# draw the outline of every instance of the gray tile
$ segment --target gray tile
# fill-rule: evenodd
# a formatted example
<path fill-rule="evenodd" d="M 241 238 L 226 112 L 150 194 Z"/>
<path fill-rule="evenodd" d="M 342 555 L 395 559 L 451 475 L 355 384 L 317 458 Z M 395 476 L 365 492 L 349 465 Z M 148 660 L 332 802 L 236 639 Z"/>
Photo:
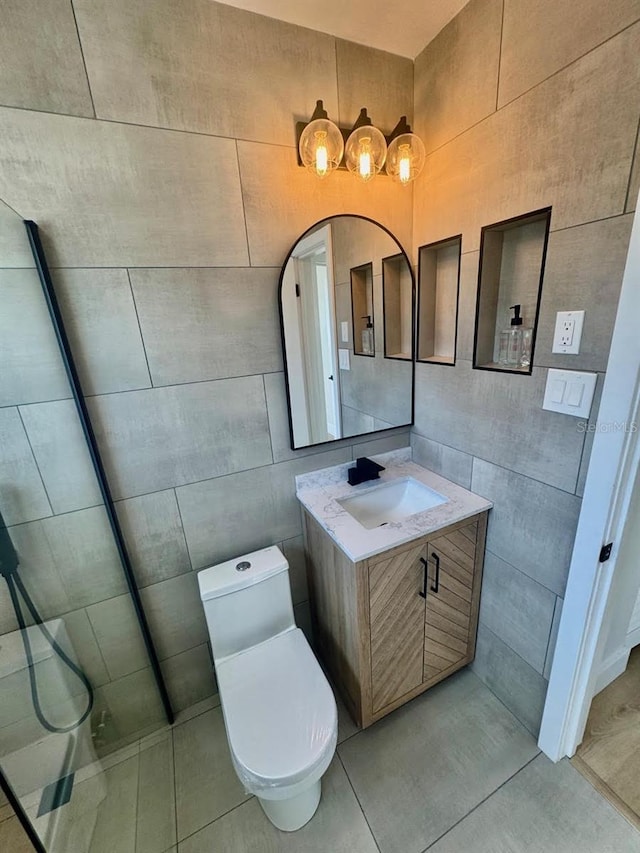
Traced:
<path fill-rule="evenodd" d="M 551 849 L 556 853 L 620 853 L 640 848 L 640 833 L 565 760 L 554 764 L 541 754 L 435 845 L 431 849 L 432 853 L 457 853 L 471 849 L 476 853 L 545 853 Z"/>
<path fill-rule="evenodd" d="M 535 364 L 564 369 L 604 371 L 606 367 L 628 248 L 633 215 L 628 215 L 550 233 L 535 355 Z M 579 355 L 568 356 L 551 353 L 557 311 L 586 309 Z"/>
<path fill-rule="evenodd" d="M 198 716 L 174 729 L 177 825 L 179 842 L 229 810 L 240 804 L 248 797 L 236 775 L 231 762 L 221 709 L 217 708 Z M 186 846 L 180 843 L 181 850 Z"/>
<path fill-rule="evenodd" d="M 595 436 L 596 428 L 604 382 L 605 374 L 598 374 L 594 396 L 588 421 L 580 421 L 580 429 L 584 429 L 584 444 L 580 467 L 575 491 L 576 495 L 583 497 L 593 444 Z"/>
<path fill-rule="evenodd" d="M 178 712 L 190 707 L 214 695 L 217 691 L 217 687 L 207 644 L 203 644 L 162 661 L 162 670 L 168 689 L 174 711 Z"/>
<path fill-rule="evenodd" d="M 343 405 L 341 408 L 343 434 L 347 437 L 365 435 L 374 431 L 374 419 L 372 415 L 358 410 L 349 406 Z"/>
<path fill-rule="evenodd" d="M 0 406 L 4 406 L 70 397 L 71 393 L 61 360 L 57 343 L 36 272 L 32 269 L 0 269 L 0 297 L 2 301 L 2 311 L 0 315 L 0 362 L 3 366 L 3 375 L 0 387 Z M 11 263 L 10 258 L 3 258 L 2 263 Z"/>
<path fill-rule="evenodd" d="M 341 388 L 341 400 L 343 405 L 382 421 L 391 426 L 402 426 L 410 424 L 412 419 L 412 362 L 384 358 L 381 348 L 375 358 L 354 356 L 351 360 L 351 370 L 340 372 Z"/>
<path fill-rule="evenodd" d="M 466 670 L 453 676 L 339 747 L 339 753 L 359 801 L 380 848 L 387 853 L 418 853 L 434 841 L 533 757 L 538 751 L 534 740 L 483 684 L 470 671 Z"/>
<path fill-rule="evenodd" d="M 499 106 L 503 105 L 574 61 L 640 18 L 640 8 L 635 0 L 628 2 L 617 0 L 603 8 L 594 0 L 587 0 L 581 6 L 580 19 L 576 20 L 575 7 L 569 0 L 531 7 L 521 0 L 505 0 L 500 72 Z"/>
<path fill-rule="evenodd" d="M 80 377 L 81 385 L 85 396 L 151 387 L 151 382 L 126 269 L 60 269 L 52 271 L 56 292 Z"/>
<path fill-rule="evenodd" d="M 64 614 L 63 619 L 67 635 L 70 642 L 70 648 L 68 652 L 72 659 L 77 660 L 94 687 L 100 686 L 111 680 L 85 608 Z"/>
<path fill-rule="evenodd" d="M 206 0 L 194 0 L 189 7 L 175 8 L 169 0 L 161 0 L 146 8 L 133 6 L 124 0 L 112 3 L 108 12 L 98 0 L 76 0 L 75 7 L 98 117 L 174 128 L 221 136 L 260 140 L 291 146 L 295 144 L 294 125 L 296 118 L 307 120 L 314 108 L 316 93 L 325 98 L 325 106 L 335 120 L 337 103 L 334 42 L 331 36 Z M 117 53 L 107 47 L 117 43 Z"/>
<path fill-rule="evenodd" d="M 298 536 L 287 540 L 282 543 L 281 548 L 289 564 L 289 577 L 293 601 L 294 605 L 307 601 L 309 597 L 307 582 L 306 560 L 305 558 L 303 536 Z"/>
<path fill-rule="evenodd" d="M 335 758 L 322 780 L 322 796 L 317 812 L 309 823 L 294 833 L 279 832 L 268 820 L 255 798 L 216 821 L 180 844 L 180 853 L 208 853 L 215 850 L 245 853 L 258 850 L 262 853 L 324 853 L 329 850 L 333 853 L 377 853 L 378 848 L 364 818 L 339 759 Z"/>
<path fill-rule="evenodd" d="M 485 555 L 480 612 L 480 620 L 537 671 L 543 673 L 555 606 L 556 595 L 493 554 L 488 550 Z"/>
<path fill-rule="evenodd" d="M 174 489 L 169 489 L 117 502 L 115 506 L 126 542 L 138 586 L 143 587 L 189 571 L 191 568 Z"/>
<path fill-rule="evenodd" d="M 555 651 L 556 647 L 559 627 L 564 599 L 557 597 L 554 612 L 553 621 L 551 629 L 543 674 L 545 679 L 549 680 Z"/>
<path fill-rule="evenodd" d="M 103 507 L 96 507 L 12 527 L 10 532 L 21 561 L 22 577 L 44 619 L 53 618 L 64 612 L 81 608 L 126 592 L 126 584 L 111 530 Z"/>
<path fill-rule="evenodd" d="M 146 668 L 111 682 L 101 687 L 99 691 L 107 703 L 111 716 L 119 734 L 122 737 L 141 732 L 155 723 L 161 724 L 166 722 L 157 687 L 151 669 Z"/>
<path fill-rule="evenodd" d="M 294 617 L 295 623 L 303 632 L 310 646 L 314 645 L 313 631 L 309 601 L 305 601 L 294 606 Z"/>
<path fill-rule="evenodd" d="M 0 74 L 0 103 L 29 109 L 88 116 L 94 115 L 72 8 L 68 0 L 55 0 L 43 6 L 35 0 L 7 0 L 3 4 L 3 25 L 0 31 L 0 54 L 3 58 Z"/>
<path fill-rule="evenodd" d="M 20 407 L 20 413 L 53 510 L 58 514 L 101 504 L 102 500 L 95 472 L 92 464 L 87 445 L 73 400 L 61 400 L 28 405 Z"/>
<path fill-rule="evenodd" d="M 393 129 L 402 115 L 406 115 L 409 123 L 413 124 L 413 83 L 414 73 L 413 62 L 405 57 L 343 39 L 336 39 L 336 53 L 340 126 L 352 127 L 358 116 L 363 105 L 368 105 L 374 125 L 388 135 Z"/>
<path fill-rule="evenodd" d="M 174 785 L 173 743 L 171 738 L 167 738 L 140 753 L 137 798 L 136 840 L 135 853 L 159 853 L 166 850 L 177 841 L 176 832 Z"/>
<path fill-rule="evenodd" d="M 153 382 L 155 386 L 272 372 L 282 370 L 281 344 L 277 296 L 279 269 L 151 269 L 131 270 L 130 275 Z"/>
<path fill-rule="evenodd" d="M 305 230 L 319 220 L 343 211 L 367 216 L 386 226 L 404 246 L 411 246 L 412 194 L 400 192 L 395 182 L 381 178 L 376 181 L 374 194 L 370 186 L 353 180 L 352 175 L 345 171 L 337 172 L 326 182 L 320 181 L 312 174 L 298 166 L 293 149 L 276 146 L 267 147 L 258 143 L 238 141 L 238 152 L 251 260 L 253 266 L 280 266 L 291 247 Z M 264 162 L 269 162 L 269 169 L 264 168 Z M 288 187 L 286 194 L 281 191 L 283 187 Z"/>
<path fill-rule="evenodd" d="M 168 658 L 206 642 L 209 638 L 195 574 L 190 572 L 152 585 L 141 591 L 143 605 L 160 660 Z"/>
<path fill-rule="evenodd" d="M 578 418 L 542 410 L 547 370 L 535 367 L 531 376 L 517 376 L 498 372 L 473 370 L 469 361 L 458 361 L 455 367 L 445 369 L 437 365 L 416 364 L 415 430 L 431 439 L 503 466 L 570 492 L 574 490 L 580 464 L 584 435 L 578 428 Z"/>
<path fill-rule="evenodd" d="M 0 445 L 2 449 L 2 456 L 0 460 L 0 495 L 4 524 L 10 525 L 50 516 L 52 512 L 46 492 L 17 408 L 0 408 Z"/>
<path fill-rule="evenodd" d="M 634 157 L 630 177 L 627 201 L 625 207 L 625 212 L 635 211 L 640 191 L 640 135 L 636 141 Z"/>
<path fill-rule="evenodd" d="M 479 459 L 473 459 L 472 491 L 491 500 L 494 505 L 489 515 L 487 538 L 487 549 L 559 595 L 563 596 L 581 502 L 579 498 Z"/>
<path fill-rule="evenodd" d="M 27 212 L 39 224 L 50 267 L 82 267 L 247 265 L 248 259 L 235 140 L 43 113 L 0 108 L 3 145 L 0 154 L 0 195 L 12 208 Z"/>
<path fill-rule="evenodd" d="M 468 489 L 471 487 L 471 476 L 473 457 L 456 449 L 424 437 L 414 430 L 411 434 L 411 444 L 413 461 Z"/>
<path fill-rule="evenodd" d="M 410 434 L 408 429 L 401 429 L 401 430 L 389 435 L 367 440 L 358 439 L 353 443 L 352 450 L 352 458 L 355 459 L 362 456 L 370 456 L 408 447 L 410 444 Z"/>
<path fill-rule="evenodd" d="M 350 447 L 340 450 L 334 450 L 271 466 L 243 472 L 178 488 L 176 492 L 191 558 L 194 568 L 209 566 L 244 553 L 298 536 L 301 532 L 301 511 L 295 495 L 295 475 L 346 462 L 350 459 Z"/>
<path fill-rule="evenodd" d="M 456 138 L 429 156 L 425 170 L 414 186 L 414 243 L 419 245 L 462 232 L 465 236 L 464 252 L 479 248 L 481 226 L 553 204 L 552 227 L 558 229 L 619 214 L 624 207 L 637 125 L 637 91 L 640 84 L 640 68 L 636 61 L 640 26 L 635 26 L 602 45 Z M 602 164 L 595 180 L 585 181 L 583 175 L 592 174 L 594 163 Z"/>
<path fill-rule="evenodd" d="M 34 268 L 33 256 L 28 243 L 23 219 L 0 199 L 0 266 L 4 268 Z"/>
<path fill-rule="evenodd" d="M 271 463 L 272 459 L 262 377 L 246 377 L 94 397 L 87 400 L 114 497 L 125 498 Z"/>
<path fill-rule="evenodd" d="M 415 59 L 415 75 L 416 131 L 424 141 L 427 152 L 432 151 L 496 110 L 502 11 L 501 0 L 472 0 L 425 48 Z"/>
<path fill-rule="evenodd" d="M 476 655 L 472 666 L 474 672 L 500 700 L 534 736 L 538 736 L 546 696 L 547 684 L 545 679 L 486 627 L 481 622 L 478 629 Z"/>
<path fill-rule="evenodd" d="M 147 654 L 130 595 L 124 594 L 87 607 L 86 611 L 110 676 L 111 680 L 121 678 L 145 667 L 148 663 Z"/>

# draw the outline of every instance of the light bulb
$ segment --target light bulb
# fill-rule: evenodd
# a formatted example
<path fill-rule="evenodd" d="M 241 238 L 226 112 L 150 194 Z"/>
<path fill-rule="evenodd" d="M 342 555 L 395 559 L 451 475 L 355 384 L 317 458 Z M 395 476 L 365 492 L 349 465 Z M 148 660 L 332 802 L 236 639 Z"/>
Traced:
<path fill-rule="evenodd" d="M 345 162 L 349 170 L 365 182 L 372 180 L 377 175 L 384 165 L 387 150 L 386 141 L 382 133 L 372 125 L 364 125 L 351 132 L 345 147 Z"/>
<path fill-rule="evenodd" d="M 338 168 L 344 154 L 344 142 L 341 131 L 334 123 L 327 119 L 317 119 L 310 122 L 302 131 L 299 142 L 299 153 L 302 164 L 320 178 L 325 177 Z"/>
<path fill-rule="evenodd" d="M 411 132 L 399 136 L 392 140 L 388 148 L 386 167 L 387 173 L 396 181 L 406 185 L 416 179 L 423 169 L 426 158 L 424 146 L 419 137 Z"/>

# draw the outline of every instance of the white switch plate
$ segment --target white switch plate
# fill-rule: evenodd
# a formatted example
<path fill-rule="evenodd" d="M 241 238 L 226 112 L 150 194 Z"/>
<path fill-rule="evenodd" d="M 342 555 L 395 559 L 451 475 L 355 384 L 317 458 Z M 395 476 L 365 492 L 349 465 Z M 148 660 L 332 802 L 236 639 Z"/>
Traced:
<path fill-rule="evenodd" d="M 580 345 L 582 332 L 584 321 L 584 311 L 566 311 L 557 313 L 553 342 L 552 352 L 564 354 L 578 354 L 580 350 Z"/>
<path fill-rule="evenodd" d="M 348 343 L 349 339 L 348 328 L 348 321 L 341 321 L 341 341 L 344 343 Z"/>
<path fill-rule="evenodd" d="M 597 374 L 574 371 L 565 371 L 549 369 L 542 408 L 547 410 L 588 419 L 590 411 L 597 379 Z"/>
<path fill-rule="evenodd" d="M 342 370 L 350 370 L 350 365 L 349 350 L 340 348 L 338 349 L 339 357 L 339 368 Z"/>

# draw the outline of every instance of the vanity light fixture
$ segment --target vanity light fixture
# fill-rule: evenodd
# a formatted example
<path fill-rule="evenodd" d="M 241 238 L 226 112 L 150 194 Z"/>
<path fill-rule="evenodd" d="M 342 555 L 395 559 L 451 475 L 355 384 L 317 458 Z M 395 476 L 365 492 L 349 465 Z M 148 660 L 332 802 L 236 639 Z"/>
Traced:
<path fill-rule="evenodd" d="M 379 173 L 389 175 L 400 184 L 407 185 L 417 178 L 424 166 L 426 157 L 423 142 L 412 131 L 404 115 L 387 137 L 373 125 L 366 108 L 362 108 L 354 126 L 348 129 L 339 127 L 329 119 L 322 100 L 318 100 L 313 114 L 309 122 L 298 122 L 296 126 L 298 145 L 298 164 L 307 168 L 319 177 L 324 177 L 336 169 L 347 169 L 364 182 L 369 182 Z"/>

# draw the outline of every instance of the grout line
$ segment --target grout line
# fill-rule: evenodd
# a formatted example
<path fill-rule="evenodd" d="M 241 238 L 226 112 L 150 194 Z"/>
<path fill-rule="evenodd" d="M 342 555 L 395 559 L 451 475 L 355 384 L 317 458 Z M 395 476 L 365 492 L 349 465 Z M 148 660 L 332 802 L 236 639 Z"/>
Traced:
<path fill-rule="evenodd" d="M 426 847 L 422 852 L 423 853 L 435 846 L 441 840 L 471 815 L 531 764 L 541 753 L 540 751 L 534 756 L 504 781 L 493 791 L 474 806 L 470 811 L 457 821 L 448 829 Z"/>
<path fill-rule="evenodd" d="M 184 523 L 180 506 L 176 489 L 174 486 L 171 490 L 172 490 L 176 504 L 178 512 L 181 528 L 182 533 L 185 545 L 190 566 L 190 570 L 193 572 L 194 568 L 194 564 L 189 547 L 186 535 Z"/>
<path fill-rule="evenodd" d="M 135 314 L 144 356 L 149 379 L 150 387 L 155 388 L 150 368 L 146 347 L 142 330 L 141 323 L 133 286 L 131 280 L 129 268 L 126 268 L 126 273 Z M 147 389 L 136 389 L 139 390 L 149 390 Z M 93 396 L 101 396 L 99 395 L 90 395 Z M 113 393 L 120 393 L 118 392 L 110 392 Z"/>
<path fill-rule="evenodd" d="M 369 821 L 363 808 L 354 786 L 350 778 L 341 756 L 340 756 L 336 748 L 336 755 L 341 765 L 361 812 L 369 830 L 377 850 L 380 852 L 381 850 Z"/>
<path fill-rule="evenodd" d="M 147 270 L 183 270 L 187 271 L 198 270 L 228 270 L 232 272 L 237 271 L 247 272 L 248 270 L 267 269 L 273 270 L 279 273 L 283 267 L 272 264 L 247 266 L 247 264 L 239 265 L 220 264 L 198 265 L 166 265 L 156 266 L 147 264 L 141 265 L 135 265 L 131 264 L 116 266 L 107 264 L 74 266 L 65 264 L 66 265 L 50 266 L 51 271 L 66 270 L 125 270 L 123 269 L 144 271 Z M 2 269 L 33 269 L 33 267 L 2 267 Z"/>
<path fill-rule="evenodd" d="M 203 825 L 193 832 L 181 838 L 177 834 L 178 838 L 178 849 L 180 849 L 181 845 L 188 839 L 192 838 L 203 830 L 240 808 L 246 805 L 255 799 L 254 795 L 251 795 L 241 802 L 219 815 L 217 817 Z"/>
<path fill-rule="evenodd" d="M 556 613 L 558 606 L 558 601 L 560 597 L 556 594 L 554 604 L 551 624 L 545 652 L 543 668 L 543 678 L 544 676 L 544 671 L 547 667 L 547 663 L 550 650 L 551 638 L 553 632 L 553 628 L 555 623 Z"/>
<path fill-rule="evenodd" d="M 97 119 L 97 115 L 92 91 L 85 57 L 76 14 L 73 0 L 69 0 L 70 4 L 79 46 L 81 56 L 86 79 L 88 92 L 90 97 L 91 105 L 93 112 L 93 119 Z"/>
<path fill-rule="evenodd" d="M 625 196 L 625 200 L 623 209 L 623 213 L 626 213 L 629 203 L 629 196 L 631 189 L 631 184 L 636 161 L 640 159 L 640 150 L 639 146 L 640 134 L 640 120 L 639 118 L 631 160 L 631 164 L 627 186 L 627 190 Z M 637 199 L 633 199 L 634 204 Z"/>
<path fill-rule="evenodd" d="M 262 377 L 264 398 L 265 407 L 265 411 L 267 418 L 267 429 L 269 436 L 270 447 L 272 460 L 272 464 L 275 464 L 275 456 L 273 450 L 273 443 L 271 429 L 271 420 L 269 416 L 269 410 L 266 386 L 265 376 L 263 373 Z"/>
<path fill-rule="evenodd" d="M 485 551 L 489 553 L 494 557 L 498 559 L 528 579 L 557 597 L 562 597 L 556 590 L 552 589 L 533 577 L 523 570 L 489 548 L 485 546 Z"/>
<path fill-rule="evenodd" d="M 498 60 L 497 78 L 496 95 L 496 105 L 495 110 L 498 111 L 501 68 L 502 49 L 503 43 L 504 26 L 505 4 L 505 0 L 502 0 L 501 23 L 500 36 Z"/>
<path fill-rule="evenodd" d="M 246 210 L 246 204 L 244 192 L 241 167 L 240 162 L 238 143 L 236 139 L 235 143 L 236 161 L 238 176 L 238 182 L 239 186 L 243 217 L 248 263 L 249 267 L 253 267 L 251 256 L 251 251 L 248 228 Z"/>
<path fill-rule="evenodd" d="M 243 374 L 213 378 L 202 379 L 151 385 L 146 387 L 119 390 L 85 395 L 85 399 L 109 397 L 121 394 L 127 394 L 139 392 L 179 387 L 232 380 L 256 377 L 260 377 L 264 375 L 261 371 L 257 373 Z M 283 373 L 283 369 L 272 371 L 265 371 L 268 373 Z M 45 402 L 54 402 L 52 401 L 42 401 Z"/>
<path fill-rule="evenodd" d="M 493 630 L 484 622 L 479 622 L 483 628 L 490 633 L 514 655 L 520 659 L 526 666 L 540 678 L 544 680 L 548 687 L 548 680 L 540 673 L 527 661 Z M 536 742 L 539 735 L 535 735 L 528 727 L 506 704 L 497 693 L 496 693 L 482 680 L 478 674 L 474 673 L 496 698 L 510 713 L 531 736 L 535 738 Z"/>
<path fill-rule="evenodd" d="M 51 512 L 51 514 L 40 519 L 33 519 L 36 520 L 43 520 L 46 518 L 54 517 L 56 514 L 48 491 L 35 453 L 31 441 L 29 434 L 23 419 L 21 410 L 19 405 L 14 407 L 18 416 L 33 459 L 34 464 L 38 473 L 45 496 Z M 27 524 L 32 522 L 28 521 L 26 522 L 21 522 L 21 524 Z M 13 527 L 18 525 L 10 525 L 7 527 Z"/>

